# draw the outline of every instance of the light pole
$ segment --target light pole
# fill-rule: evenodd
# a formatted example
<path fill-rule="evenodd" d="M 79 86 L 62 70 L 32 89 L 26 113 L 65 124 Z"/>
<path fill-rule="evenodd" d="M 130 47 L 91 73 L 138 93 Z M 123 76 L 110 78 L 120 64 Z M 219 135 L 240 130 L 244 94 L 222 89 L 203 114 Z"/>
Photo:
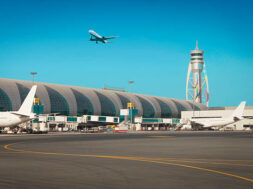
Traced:
<path fill-rule="evenodd" d="M 131 84 L 135 83 L 133 82 L 135 81 L 130 81 L 128 82 L 129 84 L 129 92 L 132 93 L 132 89 Z"/>
<path fill-rule="evenodd" d="M 132 129 L 132 121 L 133 115 L 132 117 L 133 110 L 132 112 L 133 108 L 133 105 L 130 101 L 130 114 L 131 112 L 130 119 L 131 123 L 130 124 L 130 129 Z M 129 84 L 129 92 L 132 93 L 132 89 L 131 84 L 135 83 L 133 82 L 135 81 L 130 81 L 128 82 Z"/>
<path fill-rule="evenodd" d="M 30 72 L 31 76 L 32 74 L 33 80 L 33 85 L 34 83 L 34 76 L 37 75 L 37 72 Z"/>

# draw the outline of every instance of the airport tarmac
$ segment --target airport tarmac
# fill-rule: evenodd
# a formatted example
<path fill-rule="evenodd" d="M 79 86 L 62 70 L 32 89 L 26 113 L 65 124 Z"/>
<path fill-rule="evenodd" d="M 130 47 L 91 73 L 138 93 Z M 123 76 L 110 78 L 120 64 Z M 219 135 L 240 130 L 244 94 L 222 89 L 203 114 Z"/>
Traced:
<path fill-rule="evenodd" d="M 83 134 L 59 134 L 37 135 L 0 135 L 0 188 L 118 188 L 202 188 L 227 188 L 232 189 L 249 188 L 253 188 L 253 132 L 137 132 L 139 133 Z"/>

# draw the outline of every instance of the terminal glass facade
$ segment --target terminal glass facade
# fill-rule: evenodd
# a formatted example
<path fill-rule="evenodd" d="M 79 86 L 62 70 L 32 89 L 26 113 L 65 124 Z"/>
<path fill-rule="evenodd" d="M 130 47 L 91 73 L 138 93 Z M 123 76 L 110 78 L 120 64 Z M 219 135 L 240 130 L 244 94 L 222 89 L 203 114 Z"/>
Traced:
<path fill-rule="evenodd" d="M 174 100 L 171 99 L 171 101 L 173 101 L 176 106 L 178 110 L 178 116 L 176 117 L 181 117 L 181 111 L 187 111 L 187 108 L 183 106 L 183 105 L 179 103 Z"/>
<path fill-rule="evenodd" d="M 75 97 L 77 105 L 77 114 L 78 116 L 87 115 L 93 115 L 94 113 L 93 107 L 92 104 L 88 98 L 81 93 L 73 89 L 71 89 Z"/>
<path fill-rule="evenodd" d="M 31 89 L 29 89 L 26 87 L 18 83 L 17 82 L 17 86 L 19 91 L 21 103 L 22 104 L 30 90 Z"/>
<path fill-rule="evenodd" d="M 101 115 L 106 116 L 115 116 L 116 114 L 116 110 L 113 103 L 109 98 L 102 94 L 96 91 L 95 92 L 97 95 L 99 99 L 101 106 Z"/>
<path fill-rule="evenodd" d="M 157 98 L 156 99 L 160 106 L 161 110 L 161 118 L 168 118 L 172 117 L 172 111 L 168 104 L 166 104 L 166 103 L 162 101 Z"/>
<path fill-rule="evenodd" d="M 51 112 L 54 113 L 58 113 L 60 115 L 69 115 L 69 107 L 65 98 L 59 93 L 53 89 L 49 87 L 45 86 L 45 87 L 47 90 L 49 96 L 51 107 Z"/>
<path fill-rule="evenodd" d="M 153 104 L 151 104 L 145 99 L 141 97 L 137 96 L 137 97 L 140 101 L 142 106 L 143 112 L 143 117 L 146 118 L 153 118 L 155 114 L 155 111 L 152 105 Z"/>
<path fill-rule="evenodd" d="M 12 109 L 12 104 L 7 94 L 0 88 L 0 111 L 11 111 Z"/>
<path fill-rule="evenodd" d="M 120 99 L 122 106 L 123 109 L 126 109 L 127 107 L 127 103 L 128 103 L 131 101 L 122 95 L 118 94 L 117 95 Z"/>

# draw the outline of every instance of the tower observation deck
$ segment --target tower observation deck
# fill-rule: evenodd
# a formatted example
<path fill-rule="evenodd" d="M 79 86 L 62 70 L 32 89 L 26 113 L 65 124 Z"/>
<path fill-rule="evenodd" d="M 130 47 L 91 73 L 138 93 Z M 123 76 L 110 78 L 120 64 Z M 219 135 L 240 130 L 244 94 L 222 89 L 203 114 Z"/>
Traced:
<path fill-rule="evenodd" d="M 195 50 L 190 51 L 191 56 L 191 60 L 189 64 L 187 76 L 186 89 L 186 100 L 191 100 L 194 102 L 200 103 L 204 104 L 208 106 L 209 100 L 209 95 L 208 80 L 206 72 L 205 63 L 203 59 L 203 57 L 204 51 L 198 49 L 198 42 L 196 42 L 196 46 Z"/>

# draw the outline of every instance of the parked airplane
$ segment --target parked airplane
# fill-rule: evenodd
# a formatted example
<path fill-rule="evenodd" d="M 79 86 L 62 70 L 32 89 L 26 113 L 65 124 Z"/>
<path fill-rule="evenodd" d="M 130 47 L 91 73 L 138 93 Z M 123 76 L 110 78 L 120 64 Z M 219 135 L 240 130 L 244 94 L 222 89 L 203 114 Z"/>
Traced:
<path fill-rule="evenodd" d="M 118 37 L 120 36 L 116 36 L 106 37 L 98 35 L 95 31 L 91 30 L 88 31 L 91 36 L 90 41 L 96 41 L 97 44 L 99 41 L 103 43 L 108 43 L 107 39 L 108 40 L 109 39 L 113 39 Z M 95 38 L 92 38 L 93 37 Z"/>
<path fill-rule="evenodd" d="M 19 124 L 27 121 L 34 118 L 35 114 L 33 113 L 32 112 L 32 108 L 33 102 L 37 87 L 38 86 L 34 85 L 29 92 L 23 103 L 18 111 L 0 112 L 0 127 L 10 127 L 15 126 Z"/>
<path fill-rule="evenodd" d="M 230 116 L 222 118 L 196 118 L 190 119 L 190 122 L 193 123 L 199 124 L 203 126 L 203 128 L 221 127 L 219 128 L 221 128 L 229 124 L 234 123 L 242 119 L 243 119 L 243 114 L 246 102 L 244 101 L 240 103 L 240 104 L 233 112 Z"/>

